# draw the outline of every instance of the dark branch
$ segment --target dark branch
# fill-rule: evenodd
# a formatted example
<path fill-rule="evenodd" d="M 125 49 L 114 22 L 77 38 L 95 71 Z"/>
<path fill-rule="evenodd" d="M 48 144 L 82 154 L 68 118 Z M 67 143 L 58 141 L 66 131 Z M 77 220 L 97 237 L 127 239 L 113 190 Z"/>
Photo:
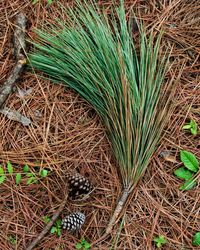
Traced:
<path fill-rule="evenodd" d="M 8 78 L 0 89 L 0 107 L 1 107 L 8 97 L 12 90 L 15 83 L 19 77 L 26 63 L 26 59 L 24 54 L 25 48 L 26 50 L 25 43 L 25 34 L 26 22 L 26 18 L 23 13 L 21 13 L 17 15 L 16 22 L 16 26 L 14 34 L 14 44 L 15 56 L 17 60 L 16 64 Z"/>
<path fill-rule="evenodd" d="M 58 209 L 49 222 L 39 235 L 37 237 L 26 249 L 26 250 L 30 250 L 34 249 L 35 246 L 41 241 L 51 228 L 57 219 L 60 215 L 64 208 L 67 202 L 68 197 L 68 193 L 65 197 L 65 198 Z"/>

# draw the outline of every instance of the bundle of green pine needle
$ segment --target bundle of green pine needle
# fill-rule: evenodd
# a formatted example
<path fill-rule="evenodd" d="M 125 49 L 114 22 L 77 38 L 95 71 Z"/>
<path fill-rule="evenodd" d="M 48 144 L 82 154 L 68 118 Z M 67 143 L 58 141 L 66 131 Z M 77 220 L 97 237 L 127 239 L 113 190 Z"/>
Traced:
<path fill-rule="evenodd" d="M 168 87 L 163 86 L 164 77 L 166 72 L 167 64 L 167 60 L 165 56 L 159 57 L 161 35 L 159 31 L 156 39 L 153 31 L 147 36 L 144 27 L 138 23 L 140 37 L 139 40 L 139 49 L 136 48 L 132 33 L 134 24 L 131 17 L 127 22 L 123 3 L 118 7 L 115 8 L 109 17 L 92 2 L 88 3 L 85 0 L 83 4 L 77 0 L 75 9 L 70 7 L 66 9 L 68 17 L 67 20 L 59 20 L 56 25 L 48 24 L 48 28 L 42 31 L 38 30 L 38 42 L 34 43 L 34 49 L 29 57 L 31 65 L 36 69 L 42 71 L 47 75 L 55 82 L 64 84 L 79 93 L 87 102 L 91 104 L 99 115 L 107 130 L 108 137 L 111 141 L 114 154 L 118 163 L 123 183 L 123 192 L 106 232 L 109 233 L 117 219 L 129 194 L 133 189 L 146 169 L 159 141 L 162 130 L 166 124 L 169 100 L 170 96 L 167 96 L 169 84 Z"/>

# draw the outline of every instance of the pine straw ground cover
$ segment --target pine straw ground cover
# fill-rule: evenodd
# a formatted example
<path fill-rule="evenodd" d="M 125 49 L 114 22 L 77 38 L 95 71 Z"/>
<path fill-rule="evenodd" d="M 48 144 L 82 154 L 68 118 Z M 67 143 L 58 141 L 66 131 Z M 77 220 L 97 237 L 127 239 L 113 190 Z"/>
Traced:
<path fill-rule="evenodd" d="M 117 170 L 105 132 L 96 114 L 77 94 L 62 87 L 53 85 L 47 80 L 42 80 L 26 71 L 18 83 L 18 87 L 22 89 L 34 88 L 32 94 L 21 100 L 14 92 L 7 101 L 6 105 L 21 112 L 32 120 L 32 126 L 24 127 L 20 124 L 9 120 L 2 115 L 0 121 L 0 160 L 3 165 L 9 160 L 19 173 L 26 162 L 32 169 L 37 165 L 50 169 L 50 175 L 35 184 L 27 186 L 24 179 L 17 187 L 13 176 L 8 176 L 6 181 L 0 185 L 0 209 L 1 213 L 0 224 L 1 235 L 0 242 L 0 249 L 24 249 L 44 227 L 43 216 L 47 215 L 52 216 L 66 194 L 66 180 L 65 176 L 68 171 L 75 168 L 88 177 L 96 187 L 94 192 L 89 199 L 79 202 L 68 202 L 62 216 L 78 210 L 84 212 L 87 218 L 81 233 L 89 242 L 93 242 L 99 238 L 112 213 L 121 189 L 121 182 L 118 176 Z M 173 176 L 173 170 L 180 166 L 179 153 L 182 148 L 192 152 L 200 159 L 200 141 L 199 134 L 195 137 L 180 129 L 187 119 L 192 118 L 200 124 L 199 56 L 200 50 L 200 1 L 165 1 L 137 1 L 126 1 L 127 13 L 131 6 L 137 11 L 137 16 L 144 20 L 145 26 L 164 27 L 165 33 L 164 38 L 165 46 L 172 49 L 172 58 L 174 62 L 174 68 L 184 65 L 182 75 L 178 85 L 174 102 L 176 108 L 167 127 L 166 132 L 157 151 L 153 157 L 150 165 L 135 191 L 121 223 L 121 227 L 115 226 L 112 236 L 105 241 L 100 243 L 96 249 L 155 249 L 152 239 L 158 235 L 164 235 L 168 242 L 162 249 L 193 249 L 191 242 L 192 235 L 200 229 L 200 207 L 199 180 L 196 189 L 185 192 L 181 192 L 177 189 L 181 182 Z M 14 64 L 12 45 L 12 36 L 14 25 L 14 15 L 20 11 L 25 13 L 29 21 L 27 29 L 29 37 L 34 38 L 33 28 L 42 26 L 46 20 L 53 21 L 56 16 L 65 16 L 56 1 L 47 8 L 45 1 L 39 1 L 38 5 L 33 5 L 31 1 L 5 1 L 0 2 L 1 23 L 0 21 L 1 84 L 5 81 Z M 36 249 L 74 249 L 74 244 L 80 240 L 80 235 L 72 235 L 63 231 L 62 236 L 48 234 Z M 176 158 L 177 162 L 170 162 L 160 156 L 162 150 L 168 150 Z M 109 9 L 111 3 L 107 1 L 100 2 Z M 16 239 L 14 246 L 10 241 L 11 236 Z M 66 1 L 59 1 L 66 5 Z"/>

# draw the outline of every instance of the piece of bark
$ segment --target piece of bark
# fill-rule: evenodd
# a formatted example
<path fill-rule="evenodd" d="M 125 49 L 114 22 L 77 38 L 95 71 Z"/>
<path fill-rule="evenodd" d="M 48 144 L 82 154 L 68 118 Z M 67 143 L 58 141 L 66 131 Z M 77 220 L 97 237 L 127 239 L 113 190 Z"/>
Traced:
<path fill-rule="evenodd" d="M 3 85 L 0 89 L 0 107 L 1 107 L 8 97 L 10 93 L 11 93 L 15 83 L 19 77 L 26 63 L 26 59 L 24 54 L 25 48 L 26 50 L 25 41 L 25 34 L 26 22 L 26 18 L 23 13 L 19 13 L 16 19 L 16 23 L 14 35 L 14 53 L 17 60 L 16 64 L 10 74 L 10 75 Z"/>
<path fill-rule="evenodd" d="M 17 111 L 11 109 L 6 107 L 2 108 L 4 109 L 0 109 L 0 113 L 4 114 L 8 119 L 22 123 L 23 126 L 28 126 L 32 123 L 30 119 L 24 116 Z"/>
<path fill-rule="evenodd" d="M 33 88 L 30 88 L 26 90 L 25 89 L 21 89 L 17 87 L 17 91 L 16 96 L 20 98 L 20 99 L 24 99 L 28 96 L 30 96 L 33 91 Z"/>

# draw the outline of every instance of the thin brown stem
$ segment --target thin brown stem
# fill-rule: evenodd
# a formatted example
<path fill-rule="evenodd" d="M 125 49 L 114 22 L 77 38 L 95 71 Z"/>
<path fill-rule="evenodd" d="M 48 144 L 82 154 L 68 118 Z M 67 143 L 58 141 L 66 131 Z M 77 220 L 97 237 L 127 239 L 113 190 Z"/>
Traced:
<path fill-rule="evenodd" d="M 126 188 L 123 191 L 121 196 L 119 200 L 112 216 L 107 226 L 105 233 L 96 241 L 92 244 L 93 246 L 102 241 L 106 239 L 110 234 L 111 233 L 114 226 L 120 218 L 121 213 L 125 206 L 125 205 L 130 193 L 130 190 Z"/>
<path fill-rule="evenodd" d="M 67 202 L 68 197 L 68 193 L 65 197 L 65 198 L 56 212 L 46 226 L 42 231 L 36 238 L 36 239 L 32 241 L 30 245 L 26 248 L 26 250 L 30 250 L 34 249 L 35 246 L 41 241 L 51 228 L 63 210 Z"/>

